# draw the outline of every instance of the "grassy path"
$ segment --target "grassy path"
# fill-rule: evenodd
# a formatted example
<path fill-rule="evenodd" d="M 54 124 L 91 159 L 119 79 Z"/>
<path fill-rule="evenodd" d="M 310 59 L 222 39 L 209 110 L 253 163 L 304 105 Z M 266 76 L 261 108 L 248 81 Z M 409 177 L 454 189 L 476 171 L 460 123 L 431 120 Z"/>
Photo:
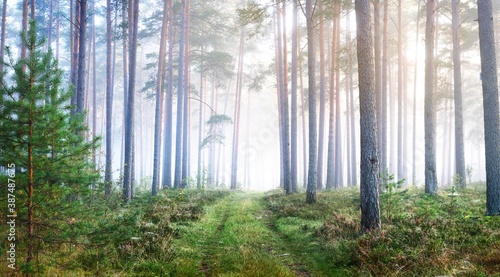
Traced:
<path fill-rule="evenodd" d="M 200 221 L 187 225 L 179 226 L 181 237 L 176 242 L 176 250 L 178 254 L 174 260 L 176 276 L 312 276 L 309 272 L 296 258 L 294 254 L 287 249 L 288 240 L 276 231 L 269 213 L 262 200 L 263 194 L 236 194 L 230 195 L 208 209 L 205 215 Z"/>

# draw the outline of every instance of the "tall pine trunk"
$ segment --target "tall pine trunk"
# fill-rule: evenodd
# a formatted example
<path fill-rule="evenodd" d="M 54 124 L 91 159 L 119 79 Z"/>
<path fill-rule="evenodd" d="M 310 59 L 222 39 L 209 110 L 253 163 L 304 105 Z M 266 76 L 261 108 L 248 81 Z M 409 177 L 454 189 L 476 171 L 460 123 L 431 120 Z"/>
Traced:
<path fill-rule="evenodd" d="M 180 23 L 179 51 L 178 64 L 178 68 L 177 91 L 178 89 L 176 128 L 176 145 L 174 181 L 174 188 L 182 188 L 182 138 L 183 130 L 182 132 L 183 122 L 183 108 L 184 86 L 184 73 L 183 75 L 185 48 L 185 12 L 185 1 L 182 1 L 182 5 Z"/>
<path fill-rule="evenodd" d="M 298 188 L 298 126 L 297 119 L 298 115 L 297 98 L 297 88 L 298 66 L 298 32 L 297 30 L 298 26 L 297 19 L 298 13 L 297 0 L 294 0 L 292 8 L 292 37 L 291 70 L 291 125 L 290 127 L 291 131 L 291 135 L 290 139 L 291 143 L 291 168 L 290 172 L 291 190 L 293 192 L 297 192 Z"/>
<path fill-rule="evenodd" d="M 152 190 L 152 194 L 156 195 L 160 186 L 160 165 L 161 133 L 164 98 L 164 78 L 166 54 L 166 46 L 168 23 L 168 2 L 164 1 L 162 24 L 158 62 L 156 81 L 156 99 L 155 116 L 154 139 L 153 168 Z"/>
<path fill-rule="evenodd" d="M 6 18 L 7 4 L 7 0 L 3 0 L 2 13 L 2 21 L 1 25 L 2 31 L 1 30 L 0 53 L 0 72 L 1 74 L 4 70 L 4 63 L 5 49 L 6 29 Z"/>
<path fill-rule="evenodd" d="M 434 92 L 434 47 L 435 25 L 435 15 L 436 5 L 435 0 L 427 0 L 426 34 L 425 45 L 426 43 L 426 54 L 425 77 L 425 116 L 424 120 L 425 124 L 425 192 L 429 194 L 437 194 L 437 179 L 435 153 L 436 149 L 435 132 L 435 115 Z"/>
<path fill-rule="evenodd" d="M 361 232 L 367 232 L 381 227 L 380 217 L 379 196 L 378 186 L 379 174 L 377 151 L 376 112 L 375 107 L 374 72 L 370 9 L 369 0 L 356 0 L 355 4 L 357 23 L 357 45 L 359 88 L 360 114 L 361 138 L 361 184 L 360 188 L 361 206 Z"/>
<path fill-rule="evenodd" d="M 454 93 L 455 125 L 455 160 L 456 174 L 460 177 L 459 184 L 460 187 L 464 188 L 466 184 L 465 162 L 464 145 L 463 115 L 462 91 L 461 62 L 461 51 L 459 30 L 460 20 L 460 15 L 459 8 L 460 0 L 452 0 L 452 28 L 453 50 Z"/>
<path fill-rule="evenodd" d="M 136 69 L 138 29 L 139 0 L 129 0 L 129 31 L 130 29 L 129 38 L 129 72 L 128 85 L 127 106 L 125 130 L 125 139 L 124 176 L 123 183 L 125 200 L 128 201 L 133 197 L 134 192 L 133 181 L 135 176 L 134 175 L 134 130 L 133 130 L 135 90 L 136 80 Z"/>
<path fill-rule="evenodd" d="M 478 0 L 478 12 L 479 36 L 481 63 L 484 116 L 485 145 L 486 153 L 486 181 L 487 191 L 486 200 L 487 215 L 500 215 L 500 170 L 500 133 L 499 102 L 497 73 L 496 60 L 492 5 L 491 0 Z"/>
<path fill-rule="evenodd" d="M 111 0 L 107 0 L 106 23 L 106 132 L 105 136 L 106 138 L 105 142 L 106 146 L 105 156 L 106 154 L 105 169 L 105 193 L 108 197 L 111 193 L 112 171 L 112 121 L 113 93 L 112 70 L 112 29 L 111 24 L 112 20 L 111 15 Z"/>
<path fill-rule="evenodd" d="M 170 188 L 172 185 L 172 152 L 173 120 L 172 121 L 173 113 L 173 62 L 174 38 L 172 15 L 172 0 L 167 0 L 168 6 L 168 13 L 170 20 L 169 19 L 168 34 L 169 34 L 168 41 L 169 48 L 168 53 L 167 88 L 167 93 L 165 98 L 164 129 L 163 161 L 162 180 L 162 188 Z"/>
<path fill-rule="evenodd" d="M 315 59 L 315 45 L 314 30 L 315 22 L 313 14 L 314 13 L 313 6 L 313 0 L 306 0 L 306 21 L 307 29 L 308 51 L 308 84 L 309 86 L 308 90 L 309 106 L 309 151 L 308 174 L 308 179 L 306 191 L 306 203 L 311 204 L 317 201 L 316 193 L 317 147 L 317 137 L 316 114 L 316 83 L 315 68 L 316 64 Z"/>
<path fill-rule="evenodd" d="M 232 155 L 231 172 L 230 189 L 235 190 L 237 187 L 238 158 L 239 127 L 240 117 L 241 103 L 243 70 L 244 41 L 244 29 L 242 28 L 241 30 L 239 46 L 238 59 L 238 67 L 236 89 L 235 107 L 234 116 L 233 140 L 232 145 Z"/>
<path fill-rule="evenodd" d="M 320 63 L 319 67 L 320 71 L 319 90 L 319 126 L 318 143 L 317 166 L 317 175 L 316 184 L 317 190 L 323 190 L 323 166 L 324 148 L 325 126 L 325 104 L 326 100 L 325 69 L 325 63 L 324 30 L 323 7 L 323 0 L 318 2 L 319 22 L 319 47 Z M 334 82 L 331 79 L 330 82 Z"/>

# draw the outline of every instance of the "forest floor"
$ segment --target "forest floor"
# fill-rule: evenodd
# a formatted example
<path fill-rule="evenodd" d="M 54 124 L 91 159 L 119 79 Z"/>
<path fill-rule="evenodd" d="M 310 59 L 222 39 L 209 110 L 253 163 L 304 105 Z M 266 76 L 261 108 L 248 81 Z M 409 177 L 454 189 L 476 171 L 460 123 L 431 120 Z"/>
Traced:
<path fill-rule="evenodd" d="M 110 199 L 95 197 L 73 219 L 58 222 L 62 231 L 66 223 L 71 228 L 67 232 L 39 234 L 49 239 L 70 242 L 64 243 L 47 241 L 37 257 L 39 264 L 34 268 L 39 276 L 283 276 L 500 276 L 500 217 L 484 216 L 485 198 L 485 186 L 479 184 L 463 190 L 447 189 L 434 196 L 425 195 L 419 188 L 391 189 L 381 195 L 382 229 L 361 235 L 360 230 L 359 191 L 356 187 L 318 193 L 318 203 L 306 206 L 304 192 L 286 196 L 281 190 L 264 193 L 234 192 L 215 190 L 164 190 L 157 197 L 141 192 L 130 204 L 123 204 L 119 194 Z M 9 271 L 3 258 L 0 262 L 0 276 L 22 276 L 23 269 Z M 22 242 L 19 247 L 19 256 L 24 252 Z M 0 225 L 2 234 L 8 231 Z M 0 251 L 7 252 L 2 244 Z M 22 228 L 18 236 L 23 237 Z"/>

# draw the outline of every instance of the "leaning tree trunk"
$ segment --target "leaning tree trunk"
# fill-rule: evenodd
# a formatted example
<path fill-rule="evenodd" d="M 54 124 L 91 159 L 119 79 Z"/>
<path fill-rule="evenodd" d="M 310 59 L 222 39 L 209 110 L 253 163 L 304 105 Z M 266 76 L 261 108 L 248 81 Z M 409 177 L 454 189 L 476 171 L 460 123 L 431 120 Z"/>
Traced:
<path fill-rule="evenodd" d="M 361 185 L 360 189 L 361 205 L 361 228 L 362 232 L 367 232 L 381 227 L 380 215 L 378 183 L 379 177 L 379 167 L 377 153 L 376 110 L 375 112 L 375 87 L 373 56 L 370 9 L 369 0 L 356 0 L 355 4 L 357 23 L 357 45 L 359 88 L 360 114 L 361 138 Z"/>
<path fill-rule="evenodd" d="M 495 44 L 492 8 L 491 0 L 478 0 L 478 15 L 481 63 L 483 96 L 484 118 L 485 145 L 486 153 L 486 181 L 487 189 L 486 196 L 487 200 L 486 205 L 488 215 L 500 215 L 500 169 L 500 130 L 499 105 Z"/>
<path fill-rule="evenodd" d="M 435 13 L 436 5 L 435 0 L 428 0 L 427 5 L 426 34 L 426 40 L 425 38 L 426 47 L 425 84 L 425 116 L 424 120 L 425 124 L 425 192 L 429 194 L 437 194 L 437 179 L 435 155 L 436 146 L 435 135 L 435 115 L 434 92 L 434 53 L 435 19 Z"/>

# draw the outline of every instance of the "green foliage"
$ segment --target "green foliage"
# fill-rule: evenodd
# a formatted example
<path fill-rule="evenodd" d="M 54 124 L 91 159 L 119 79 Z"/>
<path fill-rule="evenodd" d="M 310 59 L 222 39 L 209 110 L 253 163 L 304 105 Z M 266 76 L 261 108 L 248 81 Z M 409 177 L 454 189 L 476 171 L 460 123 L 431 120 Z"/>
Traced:
<path fill-rule="evenodd" d="M 27 245 L 32 244 L 38 258 L 38 253 L 56 250 L 66 243 L 74 243 L 74 217 L 81 207 L 81 203 L 90 193 L 90 186 L 98 181 L 99 176 L 93 165 L 88 160 L 92 150 L 98 148 L 98 139 L 86 140 L 84 134 L 87 129 L 83 122 L 84 115 L 71 115 L 68 103 L 72 93 L 70 88 L 62 89 L 62 72 L 50 51 L 42 52 L 44 41 L 37 38 L 35 22 L 31 22 L 28 33 L 22 35 L 23 42 L 27 47 L 28 51 L 26 59 L 15 60 L 8 50 L 9 61 L 5 64 L 9 76 L 3 76 L 4 81 L 0 89 L 0 165 L 15 164 L 15 190 L 7 190 L 6 186 L 1 186 L 1 195 L 7 195 L 7 191 L 15 196 L 17 217 L 18 247 L 18 259 L 24 258 Z M 27 273 L 42 272 L 45 264 L 41 258 L 32 263 L 23 265 L 19 263 L 21 271 Z M 28 208 L 31 201 L 33 205 L 34 241 L 27 241 Z M 0 175 L 0 183 L 7 184 L 7 176 Z M 33 196 L 29 197 L 30 184 L 32 182 Z"/>
<path fill-rule="evenodd" d="M 203 140 L 200 146 L 202 148 L 209 145 L 214 143 L 218 143 L 222 144 L 225 138 L 224 131 L 225 126 L 232 123 L 231 118 L 226 115 L 222 114 L 213 114 L 206 123 L 209 127 L 206 137 Z"/>

